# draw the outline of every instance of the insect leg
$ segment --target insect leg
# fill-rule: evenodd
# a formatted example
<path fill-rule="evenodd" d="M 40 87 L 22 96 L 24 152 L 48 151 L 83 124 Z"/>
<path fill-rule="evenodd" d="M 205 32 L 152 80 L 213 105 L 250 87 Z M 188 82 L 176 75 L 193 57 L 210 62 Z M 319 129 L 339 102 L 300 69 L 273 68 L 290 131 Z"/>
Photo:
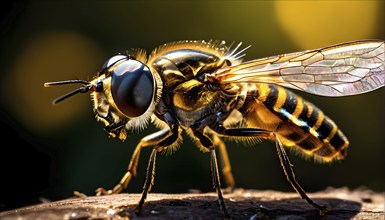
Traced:
<path fill-rule="evenodd" d="M 328 208 L 320 205 L 308 197 L 306 193 L 296 180 L 294 172 L 292 168 L 293 165 L 291 164 L 287 155 L 279 138 L 272 132 L 264 130 L 248 128 L 242 128 L 238 129 L 218 129 L 219 133 L 230 136 L 250 136 L 267 138 L 271 139 L 275 139 L 277 149 L 281 165 L 282 165 L 283 169 L 288 181 L 296 192 L 311 205 L 316 208 L 320 211 L 320 215 L 324 215 L 328 210 Z"/>
<path fill-rule="evenodd" d="M 119 193 L 124 189 L 126 188 L 132 177 L 132 176 L 136 176 L 136 170 L 141 150 L 144 147 L 153 146 L 157 144 L 166 139 L 173 134 L 170 129 L 167 128 L 154 133 L 147 136 L 141 139 L 141 140 L 136 147 L 132 156 L 126 172 L 118 184 L 111 190 L 106 190 L 103 188 L 98 188 L 96 191 L 96 195 L 118 194 Z"/>
<path fill-rule="evenodd" d="M 135 213 L 140 214 L 141 210 L 146 198 L 148 193 L 151 189 L 151 188 L 154 183 L 155 169 L 156 155 L 157 151 L 156 148 L 154 148 L 150 156 L 148 164 L 146 178 L 143 188 L 142 196 L 140 200 L 138 205 L 135 210 Z"/>
<path fill-rule="evenodd" d="M 210 157 L 213 183 L 214 187 L 217 191 L 218 197 L 218 202 L 220 206 L 224 213 L 225 218 L 229 218 L 230 216 L 225 205 L 222 193 L 220 186 L 220 178 L 218 170 L 218 166 L 217 159 L 215 151 L 215 148 L 211 140 L 201 132 L 199 131 L 194 131 L 194 135 L 198 138 L 201 144 L 210 151 Z"/>
<path fill-rule="evenodd" d="M 216 157 L 215 148 L 211 148 L 213 149 L 210 149 L 211 166 L 213 178 L 213 183 L 215 188 L 216 188 L 218 196 L 218 201 L 224 213 L 224 215 L 227 219 L 230 216 L 228 212 L 225 204 L 224 201 L 220 186 L 220 179 L 218 169 L 217 159 Z"/>
<path fill-rule="evenodd" d="M 283 169 L 288 181 L 296 192 L 300 194 L 301 198 L 306 200 L 309 204 L 316 208 L 320 211 L 320 215 L 322 216 L 329 210 L 326 206 L 322 206 L 318 204 L 308 197 L 306 193 L 296 180 L 294 172 L 292 168 L 293 166 L 290 162 L 284 149 L 281 142 L 277 136 L 276 138 L 276 146 L 278 153 L 281 165 L 282 165 Z"/>
<path fill-rule="evenodd" d="M 154 149 L 153 149 L 149 159 L 146 178 L 143 188 L 142 196 L 137 207 L 136 206 L 135 213 L 140 214 L 145 201 L 147 197 L 147 195 L 154 183 L 155 169 L 156 153 L 162 151 L 165 147 L 170 146 L 178 141 L 179 135 L 179 127 L 177 126 L 171 126 L 171 130 L 169 129 L 162 130 L 158 133 L 161 135 L 157 135 L 157 133 L 154 133 L 153 141 Z M 152 135 L 150 135 L 146 137 L 152 137 Z M 136 161 L 135 168 L 136 169 L 137 162 Z M 164 130 L 164 133 L 160 132 Z M 168 133 L 165 132 L 168 131 Z"/>
<path fill-rule="evenodd" d="M 231 170 L 231 166 L 227 151 L 225 143 L 216 135 L 213 135 L 213 143 L 214 145 L 219 147 L 220 157 L 222 163 L 221 164 L 221 170 L 226 182 L 227 185 L 232 191 L 235 187 L 235 181 Z"/>

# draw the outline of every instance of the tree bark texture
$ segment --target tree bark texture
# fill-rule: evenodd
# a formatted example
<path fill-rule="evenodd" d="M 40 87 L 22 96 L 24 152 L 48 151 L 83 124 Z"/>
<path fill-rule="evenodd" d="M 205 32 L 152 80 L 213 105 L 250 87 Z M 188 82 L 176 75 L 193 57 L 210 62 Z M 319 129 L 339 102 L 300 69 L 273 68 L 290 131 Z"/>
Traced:
<path fill-rule="evenodd" d="M 149 193 L 141 215 L 136 215 L 134 210 L 142 194 L 122 194 L 103 196 L 74 197 L 59 201 L 47 202 L 0 213 L 0 220 L 16 219 L 20 220 L 33 219 L 68 219 L 79 220 L 114 219 L 223 219 L 223 214 L 217 203 L 217 193 L 207 193 L 166 194 L 154 193 Z M 330 188 L 323 191 L 308 194 L 312 199 L 322 205 L 328 206 L 331 210 L 321 217 L 318 210 L 309 205 L 294 192 L 263 191 L 253 190 L 237 189 L 233 192 L 224 194 L 225 202 L 232 219 L 283 219 L 287 220 L 316 219 L 384 219 L 384 192 L 380 193 L 362 189 L 352 190 L 345 188 Z"/>

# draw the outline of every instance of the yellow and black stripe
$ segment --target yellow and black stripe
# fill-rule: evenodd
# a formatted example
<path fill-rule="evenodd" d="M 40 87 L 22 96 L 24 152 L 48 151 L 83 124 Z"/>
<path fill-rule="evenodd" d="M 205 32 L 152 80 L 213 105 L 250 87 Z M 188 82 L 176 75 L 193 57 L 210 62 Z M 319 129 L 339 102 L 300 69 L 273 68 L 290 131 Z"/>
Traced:
<path fill-rule="evenodd" d="M 260 84 L 258 91 L 258 95 L 257 99 L 262 102 L 267 109 L 281 120 L 277 125 L 274 132 L 279 136 L 282 137 L 283 144 L 287 146 L 295 146 L 301 151 L 316 158 L 326 162 L 330 161 L 333 159 L 340 159 L 344 157 L 346 152 L 345 151 L 349 143 L 347 139 L 339 129 L 336 124 L 319 109 L 311 103 L 304 100 L 299 96 L 287 90 L 282 87 L 271 84 Z"/>

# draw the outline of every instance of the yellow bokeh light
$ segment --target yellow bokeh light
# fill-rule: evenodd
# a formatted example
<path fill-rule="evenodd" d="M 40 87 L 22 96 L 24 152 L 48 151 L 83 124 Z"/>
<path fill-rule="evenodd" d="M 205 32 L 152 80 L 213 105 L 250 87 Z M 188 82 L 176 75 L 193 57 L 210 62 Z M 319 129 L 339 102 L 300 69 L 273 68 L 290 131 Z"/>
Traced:
<path fill-rule="evenodd" d="M 72 98 L 71 102 L 66 102 L 60 103 L 60 106 L 53 106 L 51 103 L 53 99 L 66 93 L 79 86 L 59 86 L 52 88 L 43 88 L 44 82 L 55 81 L 78 78 L 88 80 L 97 70 L 102 59 L 100 50 L 96 44 L 84 36 L 73 32 L 61 31 L 52 31 L 43 33 L 31 39 L 26 39 L 26 46 L 14 62 L 2 85 L 2 99 L 4 99 L 13 115 L 12 116 L 28 130 L 36 132 L 46 132 L 53 129 L 63 127 L 65 124 L 77 119 L 80 115 L 90 112 L 83 109 L 87 108 L 91 108 L 91 103 L 88 95 L 76 98 Z"/>
<path fill-rule="evenodd" d="M 379 17 L 379 8 L 381 5 L 381 1 L 275 1 L 275 10 L 277 17 L 279 23 L 290 38 L 302 49 L 313 49 L 313 47 L 320 47 L 343 42 L 366 39 L 371 38 L 376 29 L 376 24 Z"/>

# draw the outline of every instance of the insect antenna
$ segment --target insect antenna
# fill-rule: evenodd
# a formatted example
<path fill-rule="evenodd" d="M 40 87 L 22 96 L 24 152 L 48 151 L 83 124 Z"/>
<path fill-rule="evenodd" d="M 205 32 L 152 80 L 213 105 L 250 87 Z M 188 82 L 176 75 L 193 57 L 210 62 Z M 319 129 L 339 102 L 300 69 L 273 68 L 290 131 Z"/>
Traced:
<path fill-rule="evenodd" d="M 55 99 L 54 99 L 52 103 L 55 104 L 56 104 L 76 94 L 81 93 L 85 93 L 91 90 L 91 89 L 94 90 L 95 88 L 95 86 L 88 82 L 84 80 L 67 80 L 63 81 L 51 82 L 44 83 L 44 87 L 48 87 L 56 85 L 75 84 L 81 84 L 85 85 L 81 87 L 74 90 Z"/>

